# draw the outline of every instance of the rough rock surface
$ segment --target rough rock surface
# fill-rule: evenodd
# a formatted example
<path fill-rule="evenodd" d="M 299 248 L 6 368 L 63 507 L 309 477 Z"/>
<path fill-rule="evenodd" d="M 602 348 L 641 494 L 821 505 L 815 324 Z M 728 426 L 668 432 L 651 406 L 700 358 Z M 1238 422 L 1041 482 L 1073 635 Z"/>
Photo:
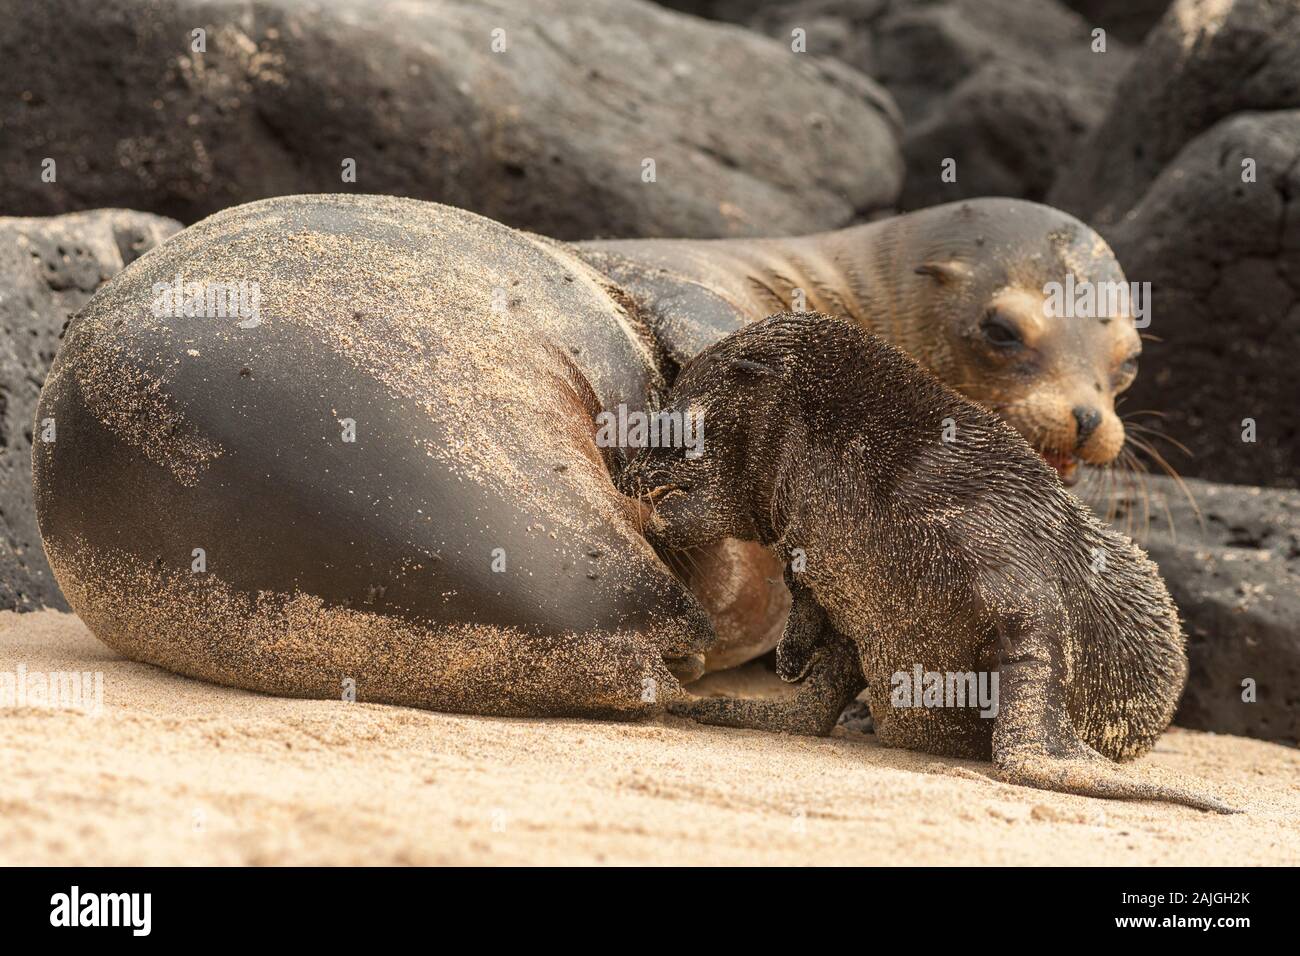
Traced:
<path fill-rule="evenodd" d="M 1089 24 L 1104 28 L 1111 34 L 1128 43 L 1140 43 L 1147 33 L 1159 20 L 1170 4 L 1170 0 L 1064 0 L 1065 4 L 1085 19 Z"/>
<path fill-rule="evenodd" d="M 0 0 L 0 210 L 12 214 L 45 214 L 112 203 L 193 221 L 221 208 L 270 195 L 347 191 L 396 194 L 445 202 L 558 238 L 791 234 L 837 227 L 896 200 L 902 177 L 895 106 L 876 83 L 835 61 L 796 56 L 786 46 L 732 27 L 702 22 L 639 0 L 534 0 L 526 5 L 442 0 L 419 4 L 348 0 L 304 4 L 293 0 L 43 0 Z M 57 183 L 41 182 L 43 157 L 57 159 Z M 205 29 L 206 52 L 192 52 L 192 30 Z M 356 160 L 356 183 L 343 182 L 343 162 Z M 654 159 L 656 182 L 643 182 L 643 159 Z"/>
<path fill-rule="evenodd" d="M 1049 75 L 1008 62 L 993 62 L 980 67 L 955 86 L 923 119 L 909 127 L 903 145 L 908 174 L 900 204 L 907 210 L 959 199 L 1001 194 L 1041 201 L 1078 139 L 1100 115 L 1096 102 L 1076 89 L 1064 88 Z M 943 183 L 939 173 L 944 159 L 950 157 L 957 161 L 957 182 Z"/>
<path fill-rule="evenodd" d="M 67 609 L 44 556 L 32 501 L 31 454 L 35 408 L 39 392 L 69 317 L 108 279 L 179 228 L 179 223 L 151 215 L 119 210 L 100 210 L 48 218 L 0 218 L 0 609 L 27 610 L 42 606 Z"/>
<path fill-rule="evenodd" d="M 1185 623 L 1190 667 L 1188 685 L 1174 722 L 1186 727 L 1293 743 L 1300 742 L 1300 609 L 1300 492 L 1187 481 L 1201 517 L 1170 480 L 1151 479 L 1149 530 L 1137 537 L 1161 570 Z M 1143 506 L 1139 496 L 1127 495 L 1128 510 L 1141 518 Z M 1243 680 L 1254 680 L 1256 701 L 1243 701 Z"/>
<path fill-rule="evenodd" d="M 1141 371 L 1126 401 L 1126 409 L 1160 409 L 1165 415 L 1159 426 L 1190 449 L 1193 457 L 1178 459 L 1178 470 L 1213 480 L 1286 487 L 1300 485 L 1300 429 L 1295 418 L 1300 399 L 1294 364 L 1300 353 L 1300 110 L 1240 114 L 1220 122 L 1177 154 L 1138 203 L 1117 224 L 1100 226 L 1132 281 L 1151 281 L 1151 339 L 1145 343 Z M 1242 182 L 1242 159 L 1254 159 L 1256 181 Z M 1246 418 L 1255 421 L 1255 442 L 1242 441 Z"/>
<path fill-rule="evenodd" d="M 905 118 L 904 149 L 908 174 L 901 206 L 907 209 L 995 193 L 1039 200 L 1045 197 L 1060 166 L 1066 163 L 1091 126 L 1107 113 L 1117 80 L 1130 62 L 1131 52 L 1118 36 L 1108 35 L 1105 53 L 1091 51 L 1093 22 L 1053 0 L 787 0 L 756 5 L 739 0 L 717 0 L 707 3 L 681 1 L 671 4 L 700 14 L 746 24 L 790 46 L 795 28 L 805 30 L 808 55 L 841 59 L 879 81 L 895 97 Z M 945 184 L 939 176 L 944 158 L 957 160 L 957 182 Z"/>
<path fill-rule="evenodd" d="M 1095 127 L 1050 192 L 1050 201 L 1097 226 L 1120 221 L 1180 150 L 1219 121 L 1238 112 L 1300 108 L 1300 5 L 1290 0 L 1175 0 L 1157 26 L 1150 31 L 1121 82 L 1108 115 Z"/>

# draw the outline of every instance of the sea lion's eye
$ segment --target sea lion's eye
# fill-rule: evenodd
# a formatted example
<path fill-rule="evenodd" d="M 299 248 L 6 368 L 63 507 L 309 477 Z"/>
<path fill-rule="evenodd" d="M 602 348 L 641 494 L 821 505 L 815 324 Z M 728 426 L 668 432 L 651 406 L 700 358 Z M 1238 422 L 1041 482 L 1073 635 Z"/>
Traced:
<path fill-rule="evenodd" d="M 991 311 L 983 319 L 980 326 L 981 331 L 988 342 L 998 348 L 1003 349 L 1014 349 L 1023 346 L 1023 338 L 1018 328 L 1012 321 L 996 311 Z"/>
<path fill-rule="evenodd" d="M 1114 381 L 1117 386 L 1126 386 L 1134 380 L 1138 371 L 1138 358 L 1136 355 L 1129 358 L 1122 363 L 1117 370 L 1114 377 Z"/>

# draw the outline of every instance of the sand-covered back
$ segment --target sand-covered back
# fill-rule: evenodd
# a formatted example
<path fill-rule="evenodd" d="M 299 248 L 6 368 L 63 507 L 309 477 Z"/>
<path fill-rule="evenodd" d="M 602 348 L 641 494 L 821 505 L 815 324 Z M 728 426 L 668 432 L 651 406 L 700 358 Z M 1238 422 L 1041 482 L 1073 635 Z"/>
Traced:
<path fill-rule="evenodd" d="M 1174 805 L 1104 801 L 1010 786 L 991 779 L 991 765 L 884 748 L 871 737 L 840 728 L 827 740 L 698 726 L 676 718 L 643 724 L 469 717 L 372 704 L 282 699 L 210 685 L 125 660 L 94 639 L 75 616 L 46 611 L 33 614 L 0 613 L 0 674 L 70 671 L 103 673 L 103 710 L 99 715 L 29 706 L 0 710 L 0 864 L 396 864 L 400 863 L 899 864 L 1294 864 L 1300 861 L 1300 751 L 1265 742 L 1173 729 L 1143 763 L 1200 776 L 1217 794 L 1248 812 L 1228 818 Z M 736 678 L 716 674 L 708 680 L 749 694 L 765 683 L 753 669 Z"/>

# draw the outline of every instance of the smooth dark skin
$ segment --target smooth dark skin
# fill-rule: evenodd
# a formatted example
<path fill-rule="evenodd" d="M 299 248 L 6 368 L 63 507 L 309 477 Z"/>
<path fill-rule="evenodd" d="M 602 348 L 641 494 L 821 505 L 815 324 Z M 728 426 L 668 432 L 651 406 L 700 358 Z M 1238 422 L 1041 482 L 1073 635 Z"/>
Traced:
<path fill-rule="evenodd" d="M 592 419 L 603 408 L 640 404 L 659 380 L 644 347 L 595 277 L 560 247 L 452 207 L 381 196 L 298 196 L 234 207 L 188 228 L 114 278 L 73 321 L 42 393 L 39 417 L 58 420 L 58 442 L 34 445 L 35 496 L 41 531 L 65 593 L 98 638 L 127 656 L 219 683 L 292 696 L 336 697 L 340 678 L 354 677 L 368 700 L 464 712 L 633 718 L 659 712 L 682 678 L 697 676 L 713 630 L 703 610 L 642 540 L 636 508 L 611 485 Z M 326 615 L 295 623 L 299 639 L 250 644 L 250 618 L 203 602 L 215 587 L 238 598 L 305 595 L 328 611 L 351 610 L 422 632 L 410 653 L 358 659 Z M 153 286 L 180 277 L 260 285 L 261 324 L 244 329 L 233 319 L 155 315 Z M 151 569 L 168 582 L 215 584 L 160 607 L 153 579 L 100 582 L 108 568 Z M 174 435 L 192 435 L 216 450 L 184 481 L 165 464 L 181 456 Z M 466 625 L 506 630 L 513 639 L 498 646 L 456 637 Z M 502 464 L 474 469 L 448 450 L 464 445 Z M 498 313 L 491 303 L 498 286 L 518 299 Z M 340 418 L 356 420 L 356 442 L 341 441 Z M 207 572 L 190 571 L 195 547 L 206 551 Z M 266 630 L 281 624 L 264 609 L 253 622 Z M 509 556 L 504 574 L 492 570 L 494 548 Z M 470 677 L 463 660 L 488 654 Z M 514 400 L 521 381 L 532 386 L 527 402 Z M 140 427 L 163 421 L 141 439 L 127 424 Z M 647 700 L 642 678 L 654 680 L 657 693 Z M 150 644 L 139 634 L 178 635 Z"/>
<path fill-rule="evenodd" d="M 726 536 L 758 541 L 789 558 L 797 549 L 807 558 L 803 572 L 785 572 L 795 601 L 777 651 L 778 673 L 801 686 L 789 700 L 698 699 L 669 708 L 705 723 L 815 735 L 829 734 L 844 706 L 866 686 L 879 739 L 886 744 L 946 755 L 990 759 L 1007 782 L 1092 796 L 1166 800 L 1226 813 L 1231 809 L 1191 786 L 1156 782 L 1114 763 L 1145 753 L 1168 725 L 1186 677 L 1186 661 L 1175 609 L 1153 565 L 1128 539 L 1101 524 L 1062 487 L 1056 475 L 1010 426 L 944 387 L 903 353 L 852 324 L 817 314 L 779 315 L 730 335 L 686 366 L 669 393 L 669 407 L 703 415 L 704 455 L 690 460 L 678 448 L 646 449 L 620 477 L 624 491 L 655 504 L 648 534 L 658 547 L 696 547 Z M 890 678 L 919 664 L 939 672 L 998 671 L 999 713 L 990 720 L 969 707 L 899 708 L 890 703 Z M 942 442 L 945 418 L 955 422 L 957 441 Z M 1089 564 L 1099 551 L 1107 556 L 1103 574 Z"/>

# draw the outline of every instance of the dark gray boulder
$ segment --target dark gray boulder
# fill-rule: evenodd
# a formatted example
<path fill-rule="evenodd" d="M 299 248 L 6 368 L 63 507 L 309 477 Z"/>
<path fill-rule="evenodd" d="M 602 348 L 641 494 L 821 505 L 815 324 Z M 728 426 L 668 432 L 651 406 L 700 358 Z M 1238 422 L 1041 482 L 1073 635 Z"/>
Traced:
<path fill-rule="evenodd" d="M 1098 226 L 1118 222 L 1138 203 L 1152 182 L 1186 145 L 1223 119 L 1242 111 L 1283 110 L 1300 107 L 1300 5 L 1291 0 L 1176 0 L 1148 35 L 1120 84 L 1108 116 L 1094 127 L 1071 164 L 1062 170 L 1048 201 Z"/>
<path fill-rule="evenodd" d="M 907 210 L 961 198 L 1001 195 L 1040 200 L 1045 196 L 1063 163 L 1067 161 L 1075 143 L 1101 115 L 1094 100 L 1039 72 L 1003 62 L 986 64 L 964 79 L 923 118 L 909 129 L 904 139 L 904 154 L 908 172 L 900 205 Z M 941 182 L 940 163 L 949 156 L 957 161 L 957 183 Z"/>
<path fill-rule="evenodd" d="M 1179 460 L 1181 472 L 1220 481 L 1286 487 L 1300 485 L 1300 387 L 1294 370 L 1300 351 L 1300 110 L 1239 114 L 1223 121 L 1191 142 L 1171 160 L 1139 201 L 1114 224 L 1100 226 L 1132 281 L 1151 281 L 1151 339 L 1145 343 L 1141 371 L 1124 405 L 1128 409 L 1160 409 L 1166 414 L 1159 426 L 1190 449 L 1193 457 Z M 1242 182 L 1244 159 L 1254 161 L 1255 182 Z M 1247 418 L 1255 422 L 1254 442 L 1242 441 Z"/>
<path fill-rule="evenodd" d="M 1089 24 L 1101 27 L 1125 42 L 1132 44 L 1140 43 L 1147 33 L 1160 19 L 1170 5 L 1171 0 L 1064 0 L 1065 4 L 1086 20 Z"/>
<path fill-rule="evenodd" d="M 897 97 L 906 119 L 904 148 L 907 170 L 903 207 L 916 208 L 957 199 L 997 193 L 1042 201 L 1058 169 L 1091 126 L 1103 116 L 1112 96 L 1114 81 L 1128 64 L 1129 50 L 1115 38 L 1108 36 L 1105 52 L 1092 52 L 1091 25 L 1054 0 L 951 0 L 943 4 L 893 3 L 876 30 L 876 68 L 870 72 Z M 939 169 L 944 158 L 956 159 L 957 182 L 942 183 Z"/>
<path fill-rule="evenodd" d="M 68 609 L 46 562 L 32 502 L 31 447 L 40 434 L 33 421 L 38 395 L 68 320 L 104 282 L 181 227 L 179 223 L 148 214 L 117 210 L 100 210 L 48 218 L 0 218 L 0 609 L 25 610 L 46 606 Z"/>
<path fill-rule="evenodd" d="M 904 139 L 907 178 L 901 206 L 908 209 L 989 194 L 1044 200 L 1060 166 L 1069 160 L 1089 129 L 1106 115 L 1118 80 L 1130 62 L 1131 52 L 1119 36 L 1106 35 L 1106 52 L 1092 52 L 1092 29 L 1107 26 L 1082 17 L 1055 0 L 787 0 L 754 4 L 738 0 L 714 0 L 708 3 L 679 1 L 674 4 L 708 16 L 744 23 L 788 45 L 796 28 L 805 31 L 808 56 L 841 59 L 879 81 L 894 96 L 905 118 Z M 941 163 L 949 157 L 957 161 L 956 183 L 941 181 Z"/>
<path fill-rule="evenodd" d="M 1149 529 L 1136 537 L 1158 565 L 1183 618 L 1188 637 L 1189 681 L 1175 721 L 1182 726 L 1293 743 L 1300 742 L 1300 545 L 1300 492 L 1193 481 L 1186 482 L 1201 516 L 1170 480 L 1151 479 Z M 1141 495 L 1122 495 L 1126 506 L 1117 523 L 1121 524 L 1129 513 L 1143 526 Z M 1244 681 L 1254 681 L 1255 702 L 1243 701 Z"/>
<path fill-rule="evenodd" d="M 390 193 L 449 203 L 552 236 L 717 236 L 798 233 L 838 227 L 897 199 L 902 177 L 895 108 L 877 84 L 837 62 L 794 55 L 787 46 L 736 28 L 700 21 L 639 0 L 533 0 L 527 5 L 445 0 L 410 5 L 364 0 L 309 4 L 288 0 L 179 0 L 169 3 L 128 0 L 0 0 L 0 125 L 0 211 L 39 215 L 113 203 L 193 221 L 222 208 L 266 196 L 310 192 Z M 40 181 L 43 157 L 57 159 L 57 184 Z M 191 52 L 195 29 L 205 29 L 206 53 Z M 656 182 L 643 182 L 644 159 L 654 159 Z M 356 162 L 356 183 L 343 181 L 344 160 Z"/>

